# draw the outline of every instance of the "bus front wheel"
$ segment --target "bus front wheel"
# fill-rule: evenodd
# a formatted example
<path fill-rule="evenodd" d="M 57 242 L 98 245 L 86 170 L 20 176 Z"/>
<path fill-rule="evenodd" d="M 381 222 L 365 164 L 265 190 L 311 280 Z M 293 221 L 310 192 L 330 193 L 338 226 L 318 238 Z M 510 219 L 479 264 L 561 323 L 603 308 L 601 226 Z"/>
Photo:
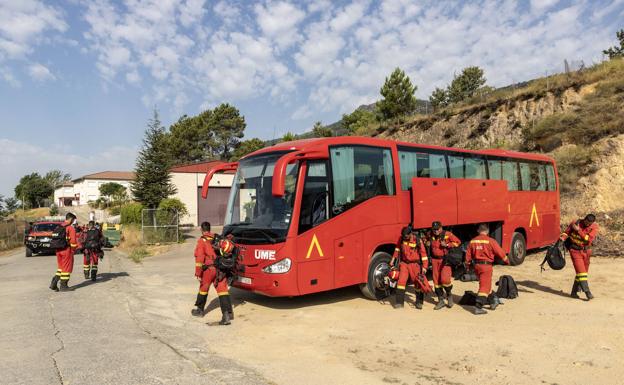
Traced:
<path fill-rule="evenodd" d="M 377 252 L 371 258 L 368 270 L 367 281 L 366 283 L 360 284 L 360 289 L 363 295 L 367 298 L 376 300 L 381 299 L 387 296 L 388 292 L 386 289 L 384 279 L 390 270 L 390 266 L 389 264 L 391 257 L 388 253 L 382 252 Z"/>
<path fill-rule="evenodd" d="M 509 256 L 510 264 L 515 266 L 522 264 L 526 256 L 526 242 L 525 238 L 522 234 L 518 232 L 514 232 L 512 239 L 510 251 Z"/>

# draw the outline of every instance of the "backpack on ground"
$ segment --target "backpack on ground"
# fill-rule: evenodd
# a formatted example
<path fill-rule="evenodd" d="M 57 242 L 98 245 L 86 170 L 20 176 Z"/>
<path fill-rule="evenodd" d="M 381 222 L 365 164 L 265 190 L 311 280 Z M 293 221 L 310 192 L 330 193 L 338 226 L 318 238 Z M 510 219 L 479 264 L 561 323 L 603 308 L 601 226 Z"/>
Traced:
<path fill-rule="evenodd" d="M 546 269 L 543 266 L 546 262 L 550 268 L 554 270 L 560 270 L 564 268 L 566 263 L 563 250 L 561 241 L 557 241 L 557 242 L 548 248 L 546 255 L 540 266 L 542 272 Z"/>
<path fill-rule="evenodd" d="M 477 294 L 472 291 L 465 291 L 464 295 L 463 295 L 459 301 L 459 305 L 466 306 L 475 306 L 476 304 Z"/>
<path fill-rule="evenodd" d="M 512 276 L 508 275 L 504 275 L 499 278 L 499 280 L 496 284 L 498 287 L 496 294 L 499 298 L 505 298 L 512 299 L 518 297 L 518 291 L 517 286 Z"/>
<path fill-rule="evenodd" d="M 100 249 L 101 245 L 100 240 L 100 234 L 98 230 L 96 229 L 90 229 L 86 231 L 85 242 L 84 248 L 92 250 Z"/>
<path fill-rule="evenodd" d="M 66 249 L 69 245 L 67 239 L 67 234 L 66 227 L 70 225 L 68 225 L 61 224 L 63 225 L 58 225 L 52 233 L 51 238 L 50 244 L 50 248 L 56 250 L 61 250 Z"/>

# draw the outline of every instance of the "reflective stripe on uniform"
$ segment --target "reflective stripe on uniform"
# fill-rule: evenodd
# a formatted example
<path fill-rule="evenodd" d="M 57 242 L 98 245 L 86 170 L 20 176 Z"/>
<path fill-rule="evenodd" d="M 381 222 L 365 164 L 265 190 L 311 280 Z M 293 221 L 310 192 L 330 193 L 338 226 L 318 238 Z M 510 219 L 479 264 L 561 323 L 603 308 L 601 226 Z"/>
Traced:
<path fill-rule="evenodd" d="M 199 291 L 199 294 L 202 295 L 206 295 L 209 293 L 206 291 Z"/>
<path fill-rule="evenodd" d="M 471 243 L 478 244 L 488 244 L 491 242 L 488 240 L 471 240 L 470 243 L 473 244 Z"/>
<path fill-rule="evenodd" d="M 481 297 L 487 297 L 488 295 L 488 293 L 485 293 L 479 292 L 477 295 Z"/>
<path fill-rule="evenodd" d="M 196 263 L 195 266 L 197 267 L 201 267 L 202 265 L 202 263 Z"/>
<path fill-rule="evenodd" d="M 405 290 L 405 286 L 403 285 L 397 285 L 397 289 L 401 290 Z"/>
<path fill-rule="evenodd" d="M 426 257 L 427 256 L 421 258 L 422 261 L 426 261 L 429 259 Z"/>
<path fill-rule="evenodd" d="M 218 294 L 217 292 L 218 296 L 225 296 L 229 295 L 229 292 L 218 292 Z"/>

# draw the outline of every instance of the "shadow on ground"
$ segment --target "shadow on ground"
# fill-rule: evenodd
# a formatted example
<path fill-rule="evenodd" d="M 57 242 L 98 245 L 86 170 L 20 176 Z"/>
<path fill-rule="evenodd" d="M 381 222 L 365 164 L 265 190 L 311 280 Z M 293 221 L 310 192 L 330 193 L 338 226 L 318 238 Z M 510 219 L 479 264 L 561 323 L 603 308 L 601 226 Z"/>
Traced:
<path fill-rule="evenodd" d="M 97 275 L 97 281 L 92 281 L 89 279 L 82 282 L 76 285 L 71 286 L 72 289 L 75 290 L 89 286 L 95 284 L 103 283 L 116 278 L 121 277 L 127 277 L 130 275 L 126 272 L 119 272 L 115 273 L 102 273 Z"/>
<path fill-rule="evenodd" d="M 541 291 L 546 293 L 560 296 L 565 297 L 571 297 L 562 290 L 556 290 L 550 287 L 541 284 L 535 281 L 529 280 L 525 280 L 521 281 L 515 281 L 518 286 L 526 287 L 535 290 Z M 521 290 L 524 291 L 526 290 Z"/>

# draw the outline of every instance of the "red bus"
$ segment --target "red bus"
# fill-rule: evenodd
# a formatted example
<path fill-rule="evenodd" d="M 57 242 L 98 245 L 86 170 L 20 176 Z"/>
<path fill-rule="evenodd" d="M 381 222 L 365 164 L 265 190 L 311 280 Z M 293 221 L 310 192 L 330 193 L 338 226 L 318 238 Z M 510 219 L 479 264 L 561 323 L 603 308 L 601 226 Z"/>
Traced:
<path fill-rule="evenodd" d="M 559 236 L 560 207 L 556 166 L 552 158 L 542 155 L 493 149 L 474 151 L 362 137 L 335 137 L 301 140 L 277 144 L 247 155 L 238 162 L 226 164 L 209 172 L 205 178 L 202 195 L 209 198 L 208 184 L 215 172 L 237 170 L 228 202 L 223 235 L 232 234 L 235 242 L 242 246 L 245 271 L 234 281 L 234 286 L 269 296 L 296 296 L 359 284 L 364 296 L 378 299 L 383 293 L 383 276 L 402 228 L 411 222 L 414 229 L 425 229 L 436 219 L 466 242 L 474 236 L 477 223 L 490 223 L 491 234 L 509 255 L 512 264 L 522 264 L 527 249 L 540 248 L 554 242 Z"/>

